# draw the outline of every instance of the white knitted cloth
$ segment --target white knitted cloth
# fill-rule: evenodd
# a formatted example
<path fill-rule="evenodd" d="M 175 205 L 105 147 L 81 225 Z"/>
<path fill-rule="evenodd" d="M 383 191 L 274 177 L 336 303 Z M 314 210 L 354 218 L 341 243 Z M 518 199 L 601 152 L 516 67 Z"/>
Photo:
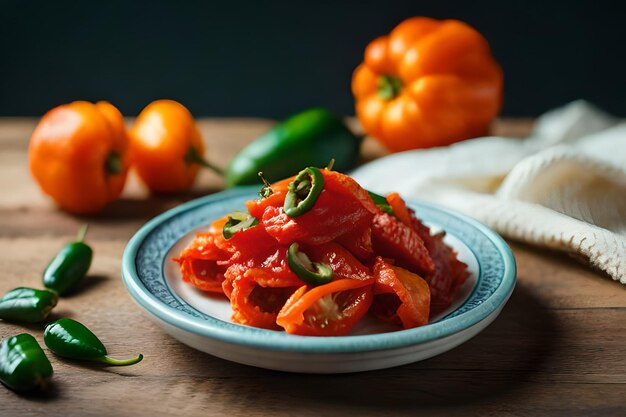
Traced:
<path fill-rule="evenodd" d="M 447 147 L 396 153 L 374 161 L 357 169 L 351 174 L 365 188 L 378 193 L 397 191 L 405 197 L 429 200 L 463 212 L 479 220 L 506 237 L 579 255 L 591 265 L 605 272 L 614 279 L 626 285 L 626 123 L 613 118 L 582 100 L 541 115 L 532 136 L 524 140 L 498 137 L 486 137 L 466 141 Z"/>

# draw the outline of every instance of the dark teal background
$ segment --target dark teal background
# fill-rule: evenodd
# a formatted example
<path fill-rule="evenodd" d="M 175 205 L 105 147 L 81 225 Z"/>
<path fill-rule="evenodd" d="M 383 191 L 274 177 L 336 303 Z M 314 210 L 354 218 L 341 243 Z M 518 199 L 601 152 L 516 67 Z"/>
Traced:
<path fill-rule="evenodd" d="M 521 2 L 504 1 L 376 1 L 262 2 L 108 1 L 104 2 L 0 0 L 0 115 L 39 115 L 57 104 L 78 99 L 109 100 L 129 116 L 137 114 L 151 99 L 172 98 L 184 103 L 198 116 L 258 116 L 281 117 L 313 105 L 324 105 L 341 114 L 353 114 L 353 102 L 350 92 L 351 72 L 360 61 L 367 42 L 385 33 L 405 18 L 417 15 L 465 19 L 489 39 L 495 55 L 505 69 L 505 116 L 532 116 L 576 98 L 585 98 L 614 113 L 626 116 L 626 14 L 619 2 L 578 0 Z"/>

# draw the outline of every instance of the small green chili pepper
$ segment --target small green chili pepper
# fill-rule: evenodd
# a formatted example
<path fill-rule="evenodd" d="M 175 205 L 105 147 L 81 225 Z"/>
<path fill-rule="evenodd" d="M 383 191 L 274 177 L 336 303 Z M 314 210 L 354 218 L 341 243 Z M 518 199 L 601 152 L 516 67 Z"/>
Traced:
<path fill-rule="evenodd" d="M 318 262 L 312 262 L 305 253 L 299 251 L 299 243 L 292 243 L 288 250 L 288 262 L 289 266 L 294 273 L 305 282 L 312 285 L 320 285 L 325 284 L 331 281 L 333 277 L 333 270 L 326 264 Z"/>
<path fill-rule="evenodd" d="M 395 214 L 392 208 L 388 202 L 387 202 L 386 198 L 370 191 L 368 191 L 368 193 L 372 199 L 375 204 L 383 211 L 391 215 L 395 215 Z"/>
<path fill-rule="evenodd" d="M 47 385 L 53 373 L 52 367 L 48 359 L 36 340 L 33 336 L 24 333 L 4 339 L 0 345 L 0 381 L 8 387 L 19 392 L 29 391 L 37 388 L 44 389 Z"/>
<path fill-rule="evenodd" d="M 232 159 L 227 169 L 225 179 L 227 187 L 250 184 L 260 184 L 261 181 L 257 174 L 261 170 L 270 178 L 279 179 L 289 177 L 304 166 L 322 166 L 331 158 L 336 158 L 336 171 L 345 172 L 356 166 L 358 161 L 361 138 L 353 134 L 345 125 L 341 119 L 324 108 L 313 108 L 299 113 L 276 125 L 248 145 Z"/>
<path fill-rule="evenodd" d="M 228 217 L 227 222 L 224 224 L 222 232 L 225 239 L 229 239 L 237 232 L 246 230 L 258 224 L 259 220 L 247 213 L 236 211 L 229 214 Z"/>
<path fill-rule="evenodd" d="M 325 181 L 323 175 L 319 169 L 315 167 L 308 167 L 301 171 L 288 186 L 288 192 L 285 198 L 283 209 L 286 215 L 293 218 L 301 215 L 312 209 L 316 201 L 323 189 Z"/>
<path fill-rule="evenodd" d="M 79 231 L 77 241 L 67 244 L 61 250 L 45 269 L 43 277 L 43 282 L 46 288 L 53 290 L 62 295 L 76 288 L 77 284 L 82 280 L 87 273 L 91 264 L 93 253 L 92 248 L 83 242 L 88 226 L 84 225 Z"/>
<path fill-rule="evenodd" d="M 45 329 L 44 334 L 44 341 L 46 345 L 51 351 L 60 356 L 73 359 L 92 361 L 118 366 L 131 365 L 140 362 L 144 356 L 140 354 L 133 358 L 122 360 L 112 358 L 107 355 L 107 351 L 105 347 L 95 334 L 82 324 L 74 320 L 67 318 L 62 318 L 53 323 L 49 324 Z"/>
<path fill-rule="evenodd" d="M 44 321 L 58 302 L 58 295 L 52 291 L 35 289 L 24 287 L 20 287 L 12 290 L 5 294 L 0 300 L 0 319 L 10 321 L 33 323 Z"/>

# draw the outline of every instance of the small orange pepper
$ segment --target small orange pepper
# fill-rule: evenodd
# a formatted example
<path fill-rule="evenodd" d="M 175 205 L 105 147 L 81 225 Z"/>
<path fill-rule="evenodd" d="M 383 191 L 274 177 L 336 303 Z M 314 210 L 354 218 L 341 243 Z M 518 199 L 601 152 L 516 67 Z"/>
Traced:
<path fill-rule="evenodd" d="M 218 172 L 222 171 L 207 163 L 203 158 L 205 148 L 201 135 L 189 110 L 181 104 L 172 100 L 158 100 L 151 103 L 142 110 L 130 132 L 132 163 L 139 176 L 151 191 L 159 193 L 170 193 L 186 191 L 191 187 L 201 166 L 205 166 Z"/>
<path fill-rule="evenodd" d="M 123 189 L 129 164 L 127 151 L 128 140 L 121 113 L 114 106 L 107 102 L 99 102 L 95 104 L 83 101 L 76 101 L 69 104 L 59 106 L 46 113 L 32 134 L 29 146 L 29 164 L 31 173 L 43 191 L 50 196 L 63 209 L 74 214 L 92 214 L 98 212 L 119 196 Z"/>
<path fill-rule="evenodd" d="M 357 115 L 366 133 L 376 138 L 390 150 L 395 152 L 412 149 L 446 145 L 462 140 L 487 134 L 490 123 L 500 110 L 502 102 L 503 78 L 502 70 L 492 56 L 488 43 L 482 35 L 470 26 L 458 20 L 438 20 L 421 17 L 415 17 L 406 20 L 393 29 L 389 35 L 377 38 L 367 46 L 363 63 L 357 67 L 352 78 L 352 92 L 355 98 Z"/>

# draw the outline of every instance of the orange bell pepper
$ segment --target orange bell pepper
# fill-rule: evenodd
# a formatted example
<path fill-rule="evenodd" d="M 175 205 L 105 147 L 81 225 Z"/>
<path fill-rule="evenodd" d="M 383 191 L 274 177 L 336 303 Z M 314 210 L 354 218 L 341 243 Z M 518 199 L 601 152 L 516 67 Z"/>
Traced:
<path fill-rule="evenodd" d="M 201 166 L 205 166 L 220 173 L 219 169 L 206 162 L 203 157 L 205 149 L 201 135 L 191 114 L 182 104 L 171 100 L 158 100 L 151 103 L 142 110 L 130 132 L 132 160 L 133 165 L 139 176 L 151 191 L 159 193 L 169 193 L 186 191 L 191 187 Z"/>
<path fill-rule="evenodd" d="M 59 106 L 46 113 L 34 131 L 29 144 L 29 164 L 31 173 L 43 191 L 50 196 L 62 208 L 75 214 L 91 214 L 97 212 L 120 195 L 124 186 L 129 163 L 127 155 L 128 140 L 121 113 L 112 105 L 106 102 L 91 103 L 83 101 L 77 101 L 69 104 Z"/>
<path fill-rule="evenodd" d="M 502 101 L 503 75 L 501 69 L 492 56 L 486 39 L 468 24 L 455 20 L 437 20 L 421 17 L 413 17 L 399 24 L 389 35 L 377 38 L 367 46 L 363 63 L 355 71 L 352 78 L 352 90 L 356 103 L 356 112 L 365 132 L 379 140 L 391 151 L 447 145 L 457 141 L 486 134 L 490 123 L 500 110 Z"/>

